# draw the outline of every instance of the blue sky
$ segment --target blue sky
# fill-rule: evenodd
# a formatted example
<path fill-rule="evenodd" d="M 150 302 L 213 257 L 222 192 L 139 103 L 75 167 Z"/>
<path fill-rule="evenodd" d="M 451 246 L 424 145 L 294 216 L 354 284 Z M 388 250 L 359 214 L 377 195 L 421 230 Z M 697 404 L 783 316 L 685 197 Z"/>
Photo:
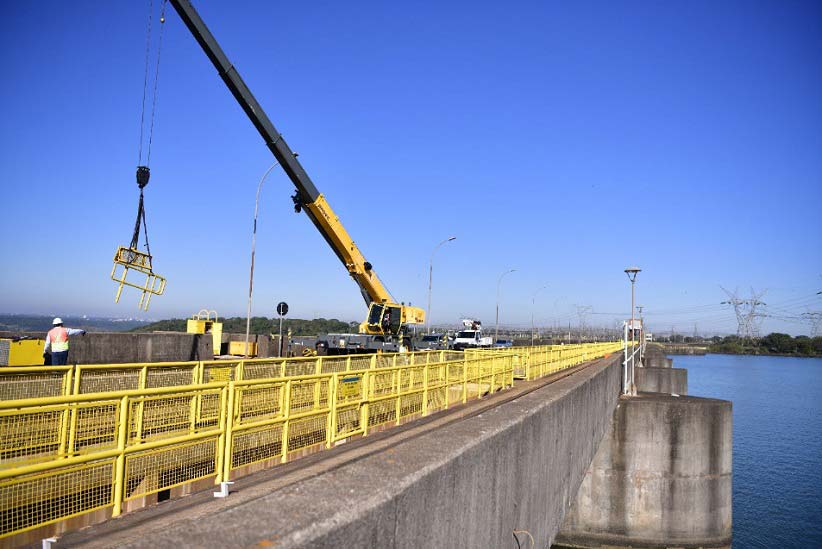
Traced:
<path fill-rule="evenodd" d="M 650 330 L 735 332 L 735 318 L 720 287 L 769 291 L 763 300 L 773 308 L 762 329 L 809 333 L 794 317 L 822 307 L 822 125 L 822 5 L 818 2 L 547 2 L 297 3 L 201 0 L 195 3 L 207 25 L 396 299 L 425 306 L 430 252 L 444 237 L 458 236 L 436 253 L 432 322 L 447 325 L 468 314 L 493 324 L 498 276 L 516 267 L 502 282 L 501 322 L 529 326 L 534 298 L 537 324 L 578 323 L 577 304 L 594 307 L 588 323 L 613 326 L 614 314 L 629 314 L 630 296 L 625 266 L 640 265 L 636 301 L 645 306 Z M 253 208 L 257 182 L 274 159 L 172 8 L 167 8 L 149 186 L 145 192 L 154 269 L 169 280 L 165 296 L 154 298 L 149 313 L 139 313 L 133 290 L 114 305 L 115 284 L 108 279 L 115 247 L 129 242 L 139 193 L 135 182 L 148 6 L 145 2 L 5 2 L 0 27 L 5 83 L 0 89 L 3 183 L 0 312 L 179 317 L 207 307 L 227 316 L 245 315 Z M 290 181 L 276 169 L 264 184 L 258 229 L 254 314 L 270 316 L 277 301 L 289 301 L 292 316 L 361 320 L 366 310 L 356 287 L 306 216 L 292 213 Z"/>

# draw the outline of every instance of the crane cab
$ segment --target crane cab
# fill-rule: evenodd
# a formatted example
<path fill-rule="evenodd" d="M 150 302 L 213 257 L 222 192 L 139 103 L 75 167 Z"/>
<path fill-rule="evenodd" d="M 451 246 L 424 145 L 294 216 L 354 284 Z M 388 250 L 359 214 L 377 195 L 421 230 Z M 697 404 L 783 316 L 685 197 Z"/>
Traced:
<path fill-rule="evenodd" d="M 366 321 L 360 325 L 360 333 L 384 335 L 399 335 L 403 327 L 402 308 L 400 305 L 385 303 L 381 303 L 371 302 L 369 309 L 369 313 Z"/>

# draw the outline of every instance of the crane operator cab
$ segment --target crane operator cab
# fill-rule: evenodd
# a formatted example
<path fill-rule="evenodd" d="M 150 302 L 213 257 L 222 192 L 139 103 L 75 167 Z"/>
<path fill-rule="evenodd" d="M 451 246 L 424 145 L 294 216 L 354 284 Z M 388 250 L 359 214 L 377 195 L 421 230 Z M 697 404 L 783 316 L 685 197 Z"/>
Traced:
<path fill-rule="evenodd" d="M 361 328 L 364 328 L 364 333 L 372 334 L 393 335 L 400 335 L 402 326 L 402 311 L 400 306 L 396 305 L 372 302 L 370 306 L 367 320 Z"/>

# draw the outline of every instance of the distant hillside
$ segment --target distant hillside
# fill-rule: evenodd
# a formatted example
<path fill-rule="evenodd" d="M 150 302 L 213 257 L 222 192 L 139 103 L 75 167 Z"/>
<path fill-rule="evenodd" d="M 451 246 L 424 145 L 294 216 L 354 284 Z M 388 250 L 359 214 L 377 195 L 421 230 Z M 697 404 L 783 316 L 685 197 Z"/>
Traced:
<path fill-rule="evenodd" d="M 339 333 L 356 332 L 358 327 L 356 322 L 348 323 L 335 319 L 318 318 L 313 320 L 293 319 L 285 319 L 283 323 L 283 330 L 285 334 L 290 328 L 292 335 L 304 335 L 308 336 L 326 333 Z M 185 332 L 187 327 L 187 319 L 169 319 L 141 326 L 130 330 L 136 332 L 169 331 Z M 279 329 L 279 318 L 252 317 L 250 329 L 251 334 L 264 334 L 277 333 Z M 224 319 L 219 319 L 223 324 L 223 332 L 230 333 L 245 333 L 246 327 L 246 320 L 243 316 Z"/>
<path fill-rule="evenodd" d="M 129 331 L 149 323 L 148 321 L 129 319 L 99 318 L 88 318 L 72 316 L 61 317 L 67 327 L 84 329 L 88 331 L 109 332 Z M 46 332 L 52 327 L 53 316 L 33 315 L 0 314 L 0 331 L 23 332 Z"/>

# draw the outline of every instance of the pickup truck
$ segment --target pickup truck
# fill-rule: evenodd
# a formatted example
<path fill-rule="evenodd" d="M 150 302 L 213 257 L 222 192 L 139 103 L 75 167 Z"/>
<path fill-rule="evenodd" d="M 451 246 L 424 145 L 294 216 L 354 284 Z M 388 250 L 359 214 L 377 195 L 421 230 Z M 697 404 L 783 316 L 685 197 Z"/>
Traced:
<path fill-rule="evenodd" d="M 453 345 L 454 350 L 460 350 L 468 348 L 491 347 L 493 338 L 489 336 L 483 337 L 481 329 L 475 330 L 465 330 L 457 332 Z"/>

